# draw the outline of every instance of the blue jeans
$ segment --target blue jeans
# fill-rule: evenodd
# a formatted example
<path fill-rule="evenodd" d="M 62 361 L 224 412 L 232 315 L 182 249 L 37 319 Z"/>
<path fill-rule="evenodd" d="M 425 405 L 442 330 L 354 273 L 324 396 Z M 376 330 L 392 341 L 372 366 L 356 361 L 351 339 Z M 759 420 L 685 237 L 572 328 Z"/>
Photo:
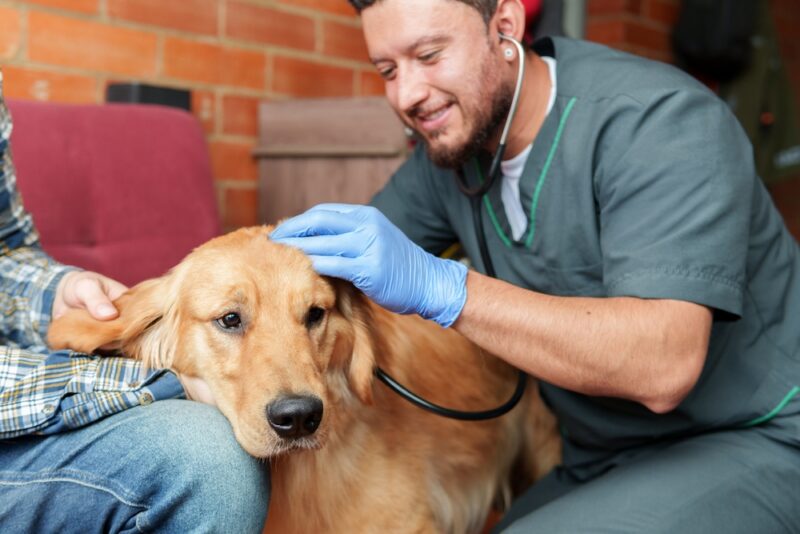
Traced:
<path fill-rule="evenodd" d="M 266 517 L 269 495 L 268 465 L 249 456 L 236 442 L 229 423 L 215 408 L 186 400 L 166 400 L 125 411 L 78 430 L 47 437 L 24 437 L 0 442 L 0 532 L 82 533 L 105 532 L 156 532 L 163 533 L 215 532 L 260 533 Z"/>

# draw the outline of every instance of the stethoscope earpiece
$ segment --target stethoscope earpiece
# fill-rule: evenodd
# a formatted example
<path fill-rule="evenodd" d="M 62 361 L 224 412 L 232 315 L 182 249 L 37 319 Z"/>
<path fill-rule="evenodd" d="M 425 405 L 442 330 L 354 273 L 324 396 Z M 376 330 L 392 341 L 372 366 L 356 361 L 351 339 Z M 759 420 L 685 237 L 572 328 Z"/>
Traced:
<path fill-rule="evenodd" d="M 456 170 L 456 181 L 461 192 L 470 197 L 482 197 L 491 187 L 501 172 L 501 165 L 511 124 L 515 117 L 525 72 L 525 51 L 522 44 L 517 40 L 502 33 L 498 32 L 500 40 L 505 40 L 514 46 L 504 50 L 504 57 L 510 57 L 509 52 L 512 56 L 514 47 L 519 55 L 518 69 L 515 89 L 509 111 L 500 138 L 498 146 L 489 168 L 488 179 L 481 184 L 473 188 L 469 188 L 464 177 L 461 169 Z"/>

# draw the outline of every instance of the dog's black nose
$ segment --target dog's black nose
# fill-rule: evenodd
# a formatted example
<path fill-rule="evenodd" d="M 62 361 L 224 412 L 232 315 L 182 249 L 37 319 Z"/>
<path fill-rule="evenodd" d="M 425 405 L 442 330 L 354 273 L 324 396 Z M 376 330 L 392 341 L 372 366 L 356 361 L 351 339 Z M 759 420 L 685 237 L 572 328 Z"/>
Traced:
<path fill-rule="evenodd" d="M 284 438 L 299 438 L 313 434 L 319 426 L 323 413 L 323 402 L 316 396 L 286 396 L 271 402 L 266 409 L 268 422 L 278 435 Z"/>

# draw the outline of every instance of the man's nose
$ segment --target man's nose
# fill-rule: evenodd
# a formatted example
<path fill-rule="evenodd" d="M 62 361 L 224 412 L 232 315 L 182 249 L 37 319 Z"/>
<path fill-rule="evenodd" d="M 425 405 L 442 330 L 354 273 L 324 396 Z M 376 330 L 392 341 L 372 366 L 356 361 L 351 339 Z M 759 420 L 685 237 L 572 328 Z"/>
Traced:
<path fill-rule="evenodd" d="M 413 114 L 413 110 L 427 99 L 429 92 L 429 87 L 427 81 L 416 68 L 408 68 L 398 73 L 396 80 L 397 109 L 407 114 Z"/>

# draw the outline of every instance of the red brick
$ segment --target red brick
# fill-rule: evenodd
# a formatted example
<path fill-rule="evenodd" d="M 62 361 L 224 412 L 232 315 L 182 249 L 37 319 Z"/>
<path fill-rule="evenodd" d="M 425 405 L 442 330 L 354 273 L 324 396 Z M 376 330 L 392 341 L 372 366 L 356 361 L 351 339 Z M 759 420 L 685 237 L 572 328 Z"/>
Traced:
<path fill-rule="evenodd" d="M 587 18 L 603 16 L 614 15 L 625 13 L 639 13 L 641 9 L 642 0 L 587 0 L 586 5 Z"/>
<path fill-rule="evenodd" d="M 615 45 L 624 42 L 626 33 L 625 22 L 622 20 L 614 20 L 594 21 L 587 23 L 586 32 L 586 39 L 596 42 L 609 45 Z"/>
<path fill-rule="evenodd" d="M 638 46 L 663 54 L 667 54 L 671 52 L 670 36 L 667 30 L 640 23 L 641 22 L 631 21 L 626 24 L 626 42 Z"/>
<path fill-rule="evenodd" d="M 44 6 L 90 14 L 95 14 L 99 13 L 99 0 L 25 0 L 25 3 L 30 3 Z"/>
<path fill-rule="evenodd" d="M 221 83 L 222 78 L 221 67 L 222 48 L 214 44 L 202 43 L 184 39 L 167 37 L 164 42 L 163 61 L 163 74 L 170 77 L 214 84 Z"/>
<path fill-rule="evenodd" d="M 359 73 L 360 79 L 360 94 L 366 96 L 385 96 L 385 83 L 382 77 L 373 71 L 363 71 Z"/>
<path fill-rule="evenodd" d="M 226 134 L 251 136 L 256 137 L 258 133 L 258 104 L 262 99 L 258 98 L 234 95 L 225 95 L 222 100 L 222 132 Z"/>
<path fill-rule="evenodd" d="M 358 26 L 347 25 L 332 21 L 324 21 L 323 26 L 323 45 L 322 49 L 325 54 L 335 56 L 367 62 L 369 62 L 369 57 L 361 28 Z"/>
<path fill-rule="evenodd" d="M 797 8 L 797 0 L 770 0 L 769 3 L 771 12 L 774 17 L 784 17 L 793 18 L 796 20 L 800 18 Z"/>
<path fill-rule="evenodd" d="M 623 49 L 622 45 L 627 45 L 626 51 L 632 48 L 636 53 L 643 49 L 647 51 L 647 57 L 656 57 L 660 59 L 671 57 L 670 35 L 668 30 L 654 24 L 627 18 L 610 19 L 591 22 L 587 26 L 586 39 L 613 46 L 617 48 Z"/>
<path fill-rule="evenodd" d="M 0 59 L 9 59 L 15 56 L 20 47 L 21 33 L 21 16 L 17 10 L 0 6 Z"/>
<path fill-rule="evenodd" d="M 97 81 L 93 78 L 69 74 L 63 74 L 21 67 L 5 66 L 3 70 L 4 84 L 4 96 L 14 98 L 71 103 L 95 103 L 98 97 L 97 92 Z"/>
<path fill-rule="evenodd" d="M 255 139 L 253 142 L 247 143 L 243 142 L 213 141 L 210 144 L 211 159 L 214 177 L 218 180 L 232 180 L 256 183 L 257 179 L 257 165 L 255 159 L 252 155 L 252 151 L 255 145 Z"/>
<path fill-rule="evenodd" d="M 226 36 L 236 39 L 240 39 L 302 50 L 313 51 L 315 47 L 315 32 L 314 21 L 309 17 L 288 12 L 259 6 L 242 2 L 236 0 L 232 0 L 227 4 L 226 25 Z"/>
<path fill-rule="evenodd" d="M 191 107 L 192 113 L 198 120 L 207 134 L 214 133 L 216 129 L 217 111 L 214 94 L 210 91 L 196 90 L 192 90 L 191 95 Z"/>
<path fill-rule="evenodd" d="M 264 53 L 248 51 L 239 49 L 225 48 L 222 55 L 224 77 L 223 81 L 223 85 L 228 85 L 263 90 L 266 85 L 266 57 Z"/>
<path fill-rule="evenodd" d="M 345 0 L 278 0 L 282 3 L 287 5 L 304 7 L 323 12 L 353 17 L 356 17 L 356 10 Z"/>
<path fill-rule="evenodd" d="M 258 217 L 258 189 L 254 187 L 252 188 L 225 188 L 223 193 L 224 205 L 222 210 L 223 216 L 223 225 L 226 231 L 230 231 L 242 227 L 253 226 L 259 224 Z"/>
<path fill-rule="evenodd" d="M 320 63 L 280 56 L 275 56 L 273 65 L 272 90 L 280 94 L 299 97 L 353 96 L 353 86 L 354 74 L 352 69 L 338 67 Z"/>
<path fill-rule="evenodd" d="M 108 7 L 109 15 L 113 18 L 190 32 L 203 34 L 216 35 L 218 31 L 218 0 L 185 0 L 175 1 L 153 0 L 108 0 Z"/>
<path fill-rule="evenodd" d="M 167 37 L 164 46 L 164 74 L 169 77 L 212 84 L 242 87 L 262 90 L 265 85 L 266 58 L 264 53 L 242 49 L 197 42 L 186 39 Z"/>
<path fill-rule="evenodd" d="M 157 38 L 154 34 L 92 22 L 32 11 L 29 15 L 28 46 L 29 59 L 38 62 L 141 77 L 155 76 L 156 64 Z"/>
<path fill-rule="evenodd" d="M 671 29 L 677 21 L 680 11 L 680 4 L 674 0 L 647 0 L 646 6 L 644 11 L 647 17 L 652 20 L 661 23 Z"/>

